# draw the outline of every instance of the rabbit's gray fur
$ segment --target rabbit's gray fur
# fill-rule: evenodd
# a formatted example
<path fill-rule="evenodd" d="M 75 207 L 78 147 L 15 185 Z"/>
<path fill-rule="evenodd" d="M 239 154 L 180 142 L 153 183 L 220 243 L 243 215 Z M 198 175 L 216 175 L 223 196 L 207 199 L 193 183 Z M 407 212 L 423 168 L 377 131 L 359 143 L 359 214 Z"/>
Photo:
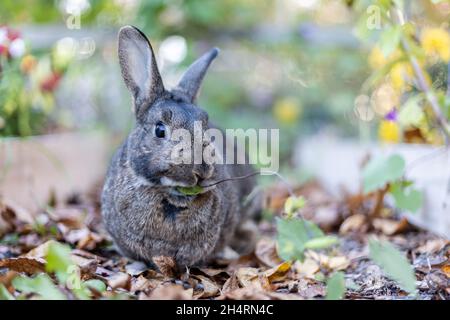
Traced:
<path fill-rule="evenodd" d="M 168 256 L 173 258 L 179 266 L 187 266 L 207 262 L 228 245 L 241 253 L 252 248 L 254 233 L 245 230 L 245 222 L 253 220 L 260 208 L 258 196 L 244 206 L 243 201 L 255 187 L 255 178 L 221 183 L 196 196 L 183 196 L 175 191 L 177 185 L 189 186 L 208 185 L 221 179 L 245 175 L 253 171 L 250 165 L 171 164 L 169 157 L 172 144 L 170 140 L 158 138 L 153 134 L 155 124 L 160 120 L 171 130 L 178 128 L 188 129 L 193 135 L 193 121 L 202 121 L 204 131 L 210 126 L 207 113 L 194 104 L 200 84 L 209 65 L 219 51 L 214 48 L 200 58 L 188 69 L 177 87 L 170 92 L 164 88 L 151 46 L 144 34 L 134 27 L 126 26 L 119 31 L 119 58 L 125 82 L 132 95 L 136 121 L 135 127 L 113 157 L 106 179 L 102 196 L 102 214 L 107 228 L 119 250 L 128 257 L 151 263 L 154 256 Z"/>

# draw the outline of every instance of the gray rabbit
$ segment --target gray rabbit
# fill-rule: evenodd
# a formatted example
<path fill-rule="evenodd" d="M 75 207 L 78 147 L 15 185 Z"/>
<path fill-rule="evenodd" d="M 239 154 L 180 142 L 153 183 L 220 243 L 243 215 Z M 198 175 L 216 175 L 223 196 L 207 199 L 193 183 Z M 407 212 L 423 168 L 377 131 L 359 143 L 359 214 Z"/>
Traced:
<path fill-rule="evenodd" d="M 121 253 L 131 258 L 152 264 L 152 258 L 158 256 L 171 256 L 180 267 L 202 264 L 219 255 L 228 246 L 240 253 L 248 252 L 253 246 L 255 234 L 250 222 L 257 217 L 260 210 L 260 197 L 252 197 L 250 201 L 244 201 L 255 188 L 255 178 L 233 181 L 228 181 L 211 186 L 215 182 L 232 177 L 243 176 L 253 171 L 251 165 L 221 164 L 174 164 L 170 156 L 174 142 L 170 138 L 170 133 L 179 128 L 186 129 L 193 133 L 195 121 L 201 121 L 204 130 L 213 127 L 209 122 L 207 113 L 194 104 L 200 85 L 209 65 L 219 52 L 214 48 L 202 56 L 189 67 L 176 87 L 172 91 L 165 90 L 156 62 L 152 47 L 145 35 L 135 27 L 125 26 L 119 32 L 118 52 L 122 74 L 126 85 L 131 93 L 137 123 L 127 138 L 114 155 L 108 171 L 102 195 L 102 213 L 106 227 Z M 200 194 L 189 195 L 179 192 L 179 187 L 190 187 L 207 186 Z"/>

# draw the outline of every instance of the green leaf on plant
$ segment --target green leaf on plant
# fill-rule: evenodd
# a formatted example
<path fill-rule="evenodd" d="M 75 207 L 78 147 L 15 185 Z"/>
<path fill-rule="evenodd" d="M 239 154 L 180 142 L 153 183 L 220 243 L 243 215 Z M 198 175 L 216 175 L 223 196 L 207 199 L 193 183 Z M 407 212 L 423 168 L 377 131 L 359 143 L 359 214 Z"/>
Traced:
<path fill-rule="evenodd" d="M 301 196 L 297 197 L 292 197 L 292 196 L 288 198 L 287 198 L 284 205 L 284 210 L 286 214 L 290 216 L 292 215 L 298 210 L 304 207 L 306 203 L 306 202 L 305 198 Z"/>
<path fill-rule="evenodd" d="M 303 219 L 289 218 L 287 219 L 277 219 L 277 231 L 278 235 L 277 242 L 277 249 L 280 257 L 285 260 L 302 260 L 304 256 L 303 254 L 305 249 L 308 249 L 305 246 L 311 239 L 324 238 L 324 234 L 320 228 L 313 223 Z M 318 241 L 318 242 L 322 241 L 322 244 L 331 242 L 328 239 L 323 239 Z"/>
<path fill-rule="evenodd" d="M 4 285 L 0 283 L 0 300 L 15 300 L 14 297 L 7 289 Z"/>
<path fill-rule="evenodd" d="M 343 298 L 346 290 L 344 275 L 342 272 L 335 272 L 327 281 L 327 292 L 326 299 L 329 300 L 339 300 Z"/>
<path fill-rule="evenodd" d="M 402 253 L 391 244 L 385 241 L 381 242 L 374 240 L 369 240 L 370 258 L 382 268 L 388 277 L 396 281 L 402 289 L 409 293 L 415 293 L 416 289 L 416 279 L 413 268 L 403 253 Z"/>
<path fill-rule="evenodd" d="M 397 208 L 409 211 L 414 213 L 422 207 L 423 201 L 423 193 L 409 186 L 405 186 L 402 182 L 395 182 L 390 185 L 390 190 L 389 190 L 395 201 L 395 204 Z"/>
<path fill-rule="evenodd" d="M 327 248 L 338 243 L 339 241 L 337 237 L 331 236 L 324 236 L 322 237 L 314 238 L 310 240 L 307 241 L 304 245 L 305 249 L 310 249 L 314 250 Z"/>
<path fill-rule="evenodd" d="M 178 191 L 186 195 L 196 195 L 202 192 L 203 190 L 204 189 L 200 186 L 197 186 L 197 185 L 193 187 L 177 187 L 177 191 Z"/>
<path fill-rule="evenodd" d="M 99 292 L 103 292 L 106 291 L 106 287 L 105 283 L 100 280 L 96 279 L 92 279 L 84 282 L 85 285 L 89 288 L 91 288 Z"/>
<path fill-rule="evenodd" d="M 381 156 L 371 159 L 368 164 L 364 168 L 362 173 L 363 175 L 363 185 L 365 193 L 369 193 L 383 187 L 388 183 L 392 182 L 398 179 L 403 176 L 405 165 L 405 161 L 401 156 L 397 155 L 392 155 L 388 157 Z"/>
<path fill-rule="evenodd" d="M 12 283 L 15 289 L 24 293 L 33 293 L 39 295 L 42 299 L 47 300 L 65 300 L 66 298 L 64 294 L 56 287 L 50 278 L 47 274 L 40 274 L 33 278 L 20 275 L 13 279 Z"/>
<path fill-rule="evenodd" d="M 47 249 L 46 256 L 46 272 L 53 272 L 57 275 L 59 282 L 65 282 L 69 275 L 69 271 L 73 268 L 74 264 L 71 258 L 71 250 L 69 246 L 54 241 L 50 243 Z"/>
<path fill-rule="evenodd" d="M 401 26 L 398 25 L 385 29 L 381 35 L 380 40 L 380 48 L 383 53 L 385 57 L 389 56 L 398 46 L 400 42 L 402 29 L 401 30 Z"/>
<path fill-rule="evenodd" d="M 418 126 L 422 120 L 425 115 L 422 109 L 419 104 L 423 99 L 423 96 L 417 95 L 407 100 L 407 101 L 403 106 L 400 111 L 398 116 L 398 120 L 401 126 L 405 127 L 412 126 Z"/>

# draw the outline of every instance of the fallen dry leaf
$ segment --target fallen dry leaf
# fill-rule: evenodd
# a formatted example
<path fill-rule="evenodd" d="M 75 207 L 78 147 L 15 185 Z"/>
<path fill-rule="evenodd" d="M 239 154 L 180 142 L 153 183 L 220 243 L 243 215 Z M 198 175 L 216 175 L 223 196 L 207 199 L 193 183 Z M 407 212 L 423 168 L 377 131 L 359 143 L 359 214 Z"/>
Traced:
<path fill-rule="evenodd" d="M 239 280 L 237 278 L 236 274 L 234 273 L 226 280 L 222 287 L 221 291 L 222 295 L 232 291 L 236 290 L 240 288 L 239 284 Z"/>
<path fill-rule="evenodd" d="M 4 285 L 8 290 L 11 287 L 12 281 L 15 277 L 19 275 L 19 273 L 15 271 L 9 271 L 1 273 L 0 274 L 0 284 Z"/>
<path fill-rule="evenodd" d="M 257 268 L 252 268 L 248 267 L 246 268 L 239 268 L 236 272 L 236 276 L 239 282 L 242 287 L 253 286 L 251 285 L 255 282 L 253 280 L 258 279 L 259 271 Z"/>
<path fill-rule="evenodd" d="M 87 228 L 83 228 L 81 229 L 71 230 L 66 233 L 64 237 L 66 241 L 72 244 L 76 244 L 77 249 L 86 250 L 94 250 L 97 246 L 99 244 L 104 241 L 104 237 L 96 233 L 91 231 Z"/>
<path fill-rule="evenodd" d="M 150 295 L 140 296 L 140 299 L 159 300 L 188 300 L 192 299 L 193 295 L 193 288 L 188 289 L 184 289 L 181 285 L 173 284 L 168 284 L 166 285 L 161 285 L 156 288 L 152 291 Z"/>
<path fill-rule="evenodd" d="M 229 274 L 225 269 L 221 269 L 205 268 L 199 268 L 198 270 L 206 275 L 210 277 L 214 277 L 220 275 L 220 274 L 229 275 Z"/>
<path fill-rule="evenodd" d="M 297 261 L 295 262 L 293 267 L 296 272 L 302 277 L 313 279 L 315 275 L 320 269 L 319 263 L 317 262 L 313 259 L 309 258 L 305 258 L 303 262 Z"/>
<path fill-rule="evenodd" d="M 43 258 L 46 256 L 49 246 L 58 242 L 54 240 L 50 240 L 36 247 L 28 252 L 25 256 L 29 258 L 34 258 L 36 259 Z"/>
<path fill-rule="evenodd" d="M 86 212 L 78 208 L 70 207 L 65 207 L 61 208 L 57 208 L 49 212 L 50 217 L 56 222 L 62 224 L 69 229 L 81 229 L 85 227 Z"/>
<path fill-rule="evenodd" d="M 21 272 L 29 274 L 29 275 L 44 272 L 45 270 L 45 261 L 42 259 L 38 259 L 26 257 L 19 257 L 17 258 L 12 258 L 0 260 L 0 268 L 7 268 L 12 271 Z"/>
<path fill-rule="evenodd" d="M 442 265 L 441 269 L 447 277 L 448 278 L 450 278 L 450 264 L 447 264 L 443 266 Z"/>
<path fill-rule="evenodd" d="M 327 268 L 332 271 L 339 271 L 347 269 L 347 268 L 350 264 L 350 263 L 349 259 L 344 256 L 338 256 L 334 257 L 329 257 L 326 261 L 322 261 L 323 265 Z"/>
<path fill-rule="evenodd" d="M 344 221 L 341 225 L 339 231 L 340 234 L 347 234 L 351 232 L 364 232 L 367 227 L 366 226 L 366 222 L 367 220 L 365 215 L 361 214 L 356 214 L 351 216 L 344 220 Z"/>
<path fill-rule="evenodd" d="M 324 284 L 316 282 L 311 283 L 311 282 L 301 278 L 298 284 L 298 293 L 302 298 L 311 299 L 318 297 L 322 297 L 326 295 L 326 289 L 324 285 Z"/>
<path fill-rule="evenodd" d="M 382 232 L 383 234 L 388 235 L 392 235 L 400 233 L 406 230 L 406 229 L 409 225 L 407 218 L 403 218 L 399 221 L 391 219 L 386 219 L 376 218 L 378 219 L 374 219 L 372 223 L 374 228 Z"/>
<path fill-rule="evenodd" d="M 208 278 L 200 275 L 198 275 L 194 277 L 201 281 L 200 282 L 203 287 L 203 290 L 197 295 L 194 296 L 197 298 L 207 298 L 216 296 L 219 292 L 219 286 L 214 282 Z"/>
<path fill-rule="evenodd" d="M 108 287 L 109 286 L 113 289 L 122 288 L 128 290 L 130 289 L 131 282 L 131 277 L 127 273 L 119 272 L 107 278 Z"/>
<path fill-rule="evenodd" d="M 280 281 L 285 279 L 288 272 L 290 271 L 292 264 L 291 262 L 284 262 L 273 268 L 264 271 L 262 275 L 268 279 L 269 283 Z"/>
<path fill-rule="evenodd" d="M 434 253 L 439 251 L 443 249 L 446 245 L 450 244 L 450 241 L 445 239 L 434 239 L 428 241 L 423 245 L 417 248 L 416 251 L 423 254 L 428 253 Z"/>
<path fill-rule="evenodd" d="M 275 241 L 272 239 L 267 238 L 263 238 L 258 241 L 255 250 L 255 255 L 258 260 L 263 264 L 266 266 L 270 267 L 274 267 L 281 263 L 282 263 L 282 261 L 278 256 L 276 249 Z"/>
<path fill-rule="evenodd" d="M 219 297 L 219 300 L 269 300 L 270 298 L 266 292 L 261 290 L 255 290 L 254 288 L 250 287 L 246 287 L 242 288 L 239 288 L 232 291 L 229 291 L 225 293 Z"/>
<path fill-rule="evenodd" d="M 149 293 L 157 287 L 162 283 L 163 279 L 147 278 L 141 275 L 137 277 L 139 278 L 132 278 L 132 280 L 130 290 L 131 293 L 135 294 L 139 292 Z"/>

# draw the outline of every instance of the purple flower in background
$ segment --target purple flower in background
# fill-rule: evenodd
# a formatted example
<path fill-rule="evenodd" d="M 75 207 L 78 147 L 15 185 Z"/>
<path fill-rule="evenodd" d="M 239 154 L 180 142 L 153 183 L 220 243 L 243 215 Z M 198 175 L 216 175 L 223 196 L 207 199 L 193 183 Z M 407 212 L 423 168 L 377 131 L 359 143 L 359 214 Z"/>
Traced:
<path fill-rule="evenodd" d="M 385 120 L 392 121 L 396 121 L 397 119 L 397 111 L 394 107 L 390 112 L 385 115 Z"/>

